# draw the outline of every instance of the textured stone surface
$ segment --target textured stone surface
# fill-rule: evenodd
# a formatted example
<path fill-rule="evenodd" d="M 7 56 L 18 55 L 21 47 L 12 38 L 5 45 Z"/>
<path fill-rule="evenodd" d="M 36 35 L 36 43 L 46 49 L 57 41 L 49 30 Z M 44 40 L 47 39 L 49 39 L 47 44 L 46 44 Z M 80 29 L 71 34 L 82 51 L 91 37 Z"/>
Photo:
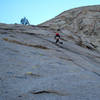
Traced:
<path fill-rule="evenodd" d="M 100 98 L 100 52 L 95 49 L 93 49 L 87 48 L 83 46 L 78 46 L 83 45 L 80 41 L 79 45 L 80 38 L 80 37 L 76 35 L 69 30 L 66 29 L 62 30 L 64 32 L 61 36 L 63 43 L 64 44 L 60 44 L 56 45 L 54 40 L 55 30 L 50 29 L 49 27 L 39 26 L 25 26 L 16 24 L 14 25 L 0 24 L 0 100 L 99 100 Z M 84 37 L 83 40 L 84 42 Z"/>
<path fill-rule="evenodd" d="M 88 47 L 92 49 L 96 49 L 95 48 L 99 50 L 100 52 L 100 5 L 96 6 L 90 6 L 78 8 L 72 9 L 68 11 L 65 11 L 59 15 L 52 19 L 40 25 L 45 26 L 51 27 L 50 28 L 55 30 L 60 29 L 62 34 L 63 33 L 68 34 L 68 30 L 69 31 L 74 35 L 80 38 L 79 41 L 76 42 L 80 43 L 81 41 L 81 46 L 86 47 Z"/>

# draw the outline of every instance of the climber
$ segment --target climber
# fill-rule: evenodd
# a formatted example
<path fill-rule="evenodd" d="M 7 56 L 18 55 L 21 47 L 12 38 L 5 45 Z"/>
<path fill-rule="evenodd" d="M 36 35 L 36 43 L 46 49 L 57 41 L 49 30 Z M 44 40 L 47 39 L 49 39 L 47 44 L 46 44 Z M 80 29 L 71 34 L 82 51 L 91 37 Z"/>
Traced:
<path fill-rule="evenodd" d="M 58 43 L 60 38 L 60 34 L 58 33 L 57 32 L 55 36 L 56 42 L 57 43 Z"/>

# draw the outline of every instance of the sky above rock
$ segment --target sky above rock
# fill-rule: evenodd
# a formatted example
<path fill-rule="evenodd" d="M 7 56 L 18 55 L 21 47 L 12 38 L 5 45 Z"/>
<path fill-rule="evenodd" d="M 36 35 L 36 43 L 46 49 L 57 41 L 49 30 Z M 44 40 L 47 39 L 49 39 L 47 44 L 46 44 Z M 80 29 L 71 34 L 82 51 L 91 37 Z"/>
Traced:
<path fill-rule="evenodd" d="M 1 11 L 0 18 L 0 23 L 6 23 L 11 24 L 16 23 L 20 23 L 20 19 L 23 17 L 25 17 L 29 20 L 30 24 L 32 24 L 36 25 L 46 21 L 56 16 L 57 15 L 58 15 L 64 11 L 67 10 L 78 7 L 92 5 L 98 5 L 100 4 L 100 0 L 1 0 L 0 3 L 0 13 Z"/>

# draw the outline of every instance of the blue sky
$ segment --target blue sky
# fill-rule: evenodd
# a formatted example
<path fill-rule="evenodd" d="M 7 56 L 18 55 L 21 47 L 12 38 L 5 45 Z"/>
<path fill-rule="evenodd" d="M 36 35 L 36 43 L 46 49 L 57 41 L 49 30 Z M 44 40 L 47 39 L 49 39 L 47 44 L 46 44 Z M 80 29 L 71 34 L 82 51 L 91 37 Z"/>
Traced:
<path fill-rule="evenodd" d="M 56 16 L 57 15 L 58 15 L 64 11 L 67 10 L 78 7 L 90 5 L 100 5 L 100 0 L 0 0 L 0 23 L 6 23 L 11 24 L 16 23 L 20 23 L 20 19 L 25 16 L 28 20 L 29 20 L 30 24 L 36 25 L 46 21 Z"/>

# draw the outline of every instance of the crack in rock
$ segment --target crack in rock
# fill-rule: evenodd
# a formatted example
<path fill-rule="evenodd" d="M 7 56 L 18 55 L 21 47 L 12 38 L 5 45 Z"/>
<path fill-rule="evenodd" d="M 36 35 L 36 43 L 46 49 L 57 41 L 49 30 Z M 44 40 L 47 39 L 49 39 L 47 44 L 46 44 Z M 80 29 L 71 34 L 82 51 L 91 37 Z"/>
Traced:
<path fill-rule="evenodd" d="M 94 71 L 92 71 L 93 73 L 100 77 L 100 74 Z"/>
<path fill-rule="evenodd" d="M 32 73 L 33 72 L 28 72 L 24 75 L 28 76 L 27 75 L 34 77 L 41 77 L 41 75 Z"/>
<path fill-rule="evenodd" d="M 15 43 L 21 45 L 32 47 L 43 49 L 46 49 L 44 50 L 48 49 L 50 49 L 46 47 L 41 45 L 37 45 L 29 44 L 15 40 L 11 40 L 7 38 L 3 38 L 3 40 L 4 40 L 11 43 Z"/>
<path fill-rule="evenodd" d="M 53 94 L 61 96 L 66 96 L 70 94 L 66 93 L 62 93 L 57 91 L 51 90 L 39 90 L 35 91 L 31 91 L 30 93 L 35 94 Z"/>

